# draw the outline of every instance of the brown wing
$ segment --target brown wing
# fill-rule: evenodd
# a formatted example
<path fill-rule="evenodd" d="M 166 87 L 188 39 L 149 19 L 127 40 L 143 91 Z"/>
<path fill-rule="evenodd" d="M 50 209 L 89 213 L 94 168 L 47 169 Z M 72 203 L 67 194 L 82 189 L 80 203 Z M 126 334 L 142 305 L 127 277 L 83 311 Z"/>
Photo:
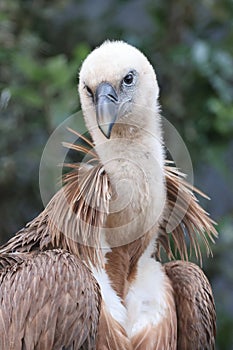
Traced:
<path fill-rule="evenodd" d="M 43 350 L 80 349 L 95 349 L 95 341 L 98 325 L 101 302 L 99 288 L 95 280 L 86 266 L 74 256 L 61 250 L 50 250 L 19 261 L 10 267 L 5 267 L 2 271 L 0 278 L 0 350 L 43 349 Z"/>
<path fill-rule="evenodd" d="M 215 349 L 216 323 L 216 319 L 215 306 L 211 287 L 208 280 L 201 269 L 196 265 L 192 263 L 183 261 L 174 261 L 165 264 L 165 270 L 172 283 L 175 294 L 175 299 L 177 312 L 178 328 L 178 345 L 177 349 L 184 350 L 211 350 Z"/>

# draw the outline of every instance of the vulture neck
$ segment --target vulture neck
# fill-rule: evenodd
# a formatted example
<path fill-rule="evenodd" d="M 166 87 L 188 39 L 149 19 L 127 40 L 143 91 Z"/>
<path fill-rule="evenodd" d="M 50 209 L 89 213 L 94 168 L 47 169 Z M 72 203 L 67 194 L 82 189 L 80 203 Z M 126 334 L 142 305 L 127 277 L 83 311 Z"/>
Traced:
<path fill-rule="evenodd" d="M 165 203 L 164 156 L 159 118 L 153 115 L 153 123 L 146 128 L 124 124 L 114 126 L 110 139 L 103 144 L 95 143 L 97 152 L 108 176 L 112 190 L 112 196 L 110 202 L 109 212 L 101 238 L 105 242 L 107 250 L 105 255 L 106 269 L 116 291 L 123 299 L 126 292 L 126 284 L 122 283 L 122 275 L 125 275 L 125 281 L 130 280 L 136 272 L 138 260 L 145 250 L 150 242 L 156 239 L 157 235 L 158 227 Z M 117 282 L 117 274 L 119 274 L 119 284 L 114 286 L 113 280 Z"/>

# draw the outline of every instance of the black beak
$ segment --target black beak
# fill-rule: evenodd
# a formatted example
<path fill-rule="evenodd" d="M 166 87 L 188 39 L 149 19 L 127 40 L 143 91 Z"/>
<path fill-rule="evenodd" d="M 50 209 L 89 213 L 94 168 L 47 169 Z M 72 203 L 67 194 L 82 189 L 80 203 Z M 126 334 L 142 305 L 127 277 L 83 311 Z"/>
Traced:
<path fill-rule="evenodd" d="M 106 82 L 103 82 L 97 87 L 95 95 L 96 111 L 97 122 L 100 130 L 101 130 L 104 135 L 108 138 L 110 138 L 112 128 L 116 120 L 118 113 L 118 96 L 115 90 L 111 84 Z"/>

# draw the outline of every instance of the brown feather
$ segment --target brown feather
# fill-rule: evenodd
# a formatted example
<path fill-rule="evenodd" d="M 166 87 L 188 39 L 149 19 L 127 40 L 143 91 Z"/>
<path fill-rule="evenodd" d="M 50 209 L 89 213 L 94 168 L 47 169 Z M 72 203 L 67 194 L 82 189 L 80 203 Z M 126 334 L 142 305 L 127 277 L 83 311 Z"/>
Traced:
<path fill-rule="evenodd" d="M 121 326 L 110 314 L 106 309 L 104 302 L 102 302 L 99 324 L 98 338 L 97 343 L 97 350 L 133 350 L 131 343 L 127 336 L 125 330 Z"/>
<path fill-rule="evenodd" d="M 182 260 L 188 260 L 192 252 L 193 249 L 196 257 L 202 264 L 202 256 L 200 246 L 201 239 L 206 249 L 207 255 L 212 254 L 209 241 L 214 242 L 214 240 L 217 236 L 217 232 L 213 225 L 215 224 L 204 210 L 198 203 L 193 191 L 205 197 L 207 197 L 200 191 L 186 182 L 183 175 L 179 172 L 177 168 L 170 166 L 166 166 L 165 170 L 167 190 L 167 203 L 162 222 L 160 226 L 160 232 L 158 240 L 158 256 L 160 259 L 160 250 L 162 246 L 166 250 L 167 256 L 171 259 L 175 258 L 171 247 L 171 240 L 172 240 L 176 254 L 178 252 Z M 187 238 L 189 238 L 190 249 L 188 254 L 187 242 Z"/>
<path fill-rule="evenodd" d="M 216 317 L 214 300 L 210 284 L 203 272 L 198 266 L 192 263 L 184 261 L 175 261 L 164 264 L 165 270 L 172 283 L 175 295 L 178 325 L 178 349 L 187 350 L 201 350 L 206 349 L 211 350 L 215 350 L 216 322 Z"/>
<path fill-rule="evenodd" d="M 1 290 L 0 299 L 0 349 L 4 350 L 31 349 L 42 349 L 51 350 L 64 348 L 75 349 L 94 349 L 99 317 L 100 293 L 98 285 L 85 265 L 73 255 L 61 250 L 53 250 L 25 257 L 19 261 L 10 269 L 6 267 L 2 272 L 0 278 L 0 286 Z"/>

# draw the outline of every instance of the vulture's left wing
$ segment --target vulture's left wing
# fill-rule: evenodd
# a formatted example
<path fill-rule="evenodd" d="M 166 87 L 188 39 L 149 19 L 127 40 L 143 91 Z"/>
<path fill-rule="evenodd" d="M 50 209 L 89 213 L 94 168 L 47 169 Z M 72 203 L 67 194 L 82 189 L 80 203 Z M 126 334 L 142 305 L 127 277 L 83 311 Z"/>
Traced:
<path fill-rule="evenodd" d="M 174 261 L 164 264 L 166 272 L 172 284 L 174 290 L 174 294 L 177 312 L 178 330 L 178 338 L 177 349 L 188 350 L 215 350 L 216 322 L 216 317 L 214 300 L 211 288 L 207 278 L 199 267 L 193 263 L 182 261 Z"/>
<path fill-rule="evenodd" d="M 23 254 L 21 254 L 14 265 L 9 257 L 2 264 L 3 268 L 0 275 L 0 350 L 40 349 L 44 350 L 77 349 L 95 349 L 95 341 L 99 319 L 101 300 L 98 284 L 87 267 L 76 257 L 62 250 L 51 250 L 45 252 L 37 253 L 22 259 Z M 11 266 L 7 267 L 8 262 Z"/>

